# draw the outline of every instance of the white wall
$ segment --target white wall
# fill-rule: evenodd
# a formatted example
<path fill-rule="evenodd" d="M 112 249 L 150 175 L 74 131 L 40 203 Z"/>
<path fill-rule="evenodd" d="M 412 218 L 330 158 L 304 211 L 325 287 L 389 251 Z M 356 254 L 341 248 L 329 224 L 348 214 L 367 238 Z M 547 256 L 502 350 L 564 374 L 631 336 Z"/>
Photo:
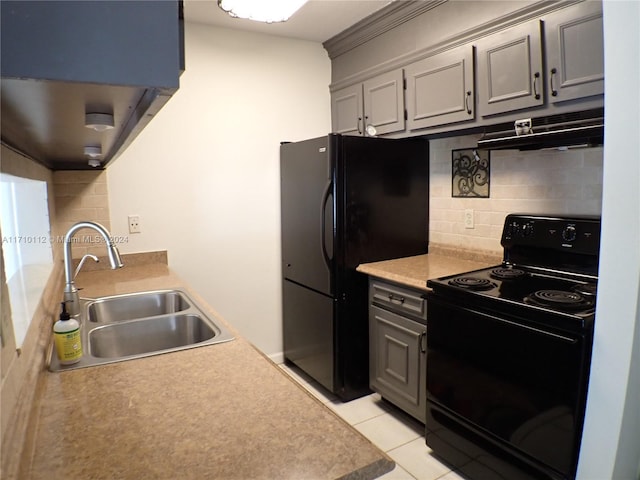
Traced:
<path fill-rule="evenodd" d="M 180 80 L 180 89 L 119 159 L 109 166 L 108 175 L 112 233 L 130 235 L 129 243 L 118 245 L 123 253 L 167 249 L 170 267 L 179 274 L 240 332 L 268 355 L 282 353 L 281 324 L 279 155 L 279 141 L 295 141 L 328 133 L 330 129 L 330 62 L 321 44 L 186 23 L 186 69 Z M 127 214 L 139 214 L 142 233 L 128 234 Z"/>
<path fill-rule="evenodd" d="M 604 0 L 605 69 L 605 134 L 602 237 L 594 346 L 585 427 L 578 471 L 578 479 L 640 479 L 640 321 L 640 164 L 640 32 L 640 3 L 635 1 L 618 1 Z"/>

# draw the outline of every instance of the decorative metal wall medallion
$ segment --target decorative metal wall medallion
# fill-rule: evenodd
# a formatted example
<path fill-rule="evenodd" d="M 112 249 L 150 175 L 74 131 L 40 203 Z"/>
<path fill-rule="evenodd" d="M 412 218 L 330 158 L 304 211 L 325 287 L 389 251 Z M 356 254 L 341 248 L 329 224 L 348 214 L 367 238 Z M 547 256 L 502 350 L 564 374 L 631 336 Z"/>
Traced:
<path fill-rule="evenodd" d="M 481 149 L 460 149 L 452 151 L 452 197 L 462 197 L 489 198 L 490 176 L 490 151 Z"/>

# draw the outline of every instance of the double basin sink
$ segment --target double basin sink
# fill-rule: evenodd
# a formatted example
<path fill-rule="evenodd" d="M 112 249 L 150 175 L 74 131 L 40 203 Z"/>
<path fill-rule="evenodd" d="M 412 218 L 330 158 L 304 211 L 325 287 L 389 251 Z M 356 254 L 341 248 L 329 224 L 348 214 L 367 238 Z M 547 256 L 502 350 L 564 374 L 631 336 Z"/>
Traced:
<path fill-rule="evenodd" d="M 80 322 L 81 337 L 84 354 L 80 361 L 72 365 L 60 365 L 54 347 L 50 354 L 49 370 L 54 371 L 68 370 L 133 359 L 230 341 L 234 338 L 226 329 L 207 316 L 185 292 L 179 289 L 170 289 L 135 293 L 91 299 L 82 299 Z"/>

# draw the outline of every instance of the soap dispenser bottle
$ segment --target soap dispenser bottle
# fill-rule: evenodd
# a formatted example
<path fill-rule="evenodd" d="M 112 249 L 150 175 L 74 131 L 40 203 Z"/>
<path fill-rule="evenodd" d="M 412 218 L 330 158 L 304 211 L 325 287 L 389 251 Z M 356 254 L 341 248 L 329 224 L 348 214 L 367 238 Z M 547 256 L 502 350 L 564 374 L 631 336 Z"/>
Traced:
<path fill-rule="evenodd" d="M 80 330 L 80 326 L 78 321 L 70 316 L 66 309 L 66 303 L 61 301 L 62 310 L 58 321 L 56 321 L 53 328 L 56 348 L 58 358 L 61 365 L 70 365 L 79 362 L 83 354 L 81 342 Z"/>

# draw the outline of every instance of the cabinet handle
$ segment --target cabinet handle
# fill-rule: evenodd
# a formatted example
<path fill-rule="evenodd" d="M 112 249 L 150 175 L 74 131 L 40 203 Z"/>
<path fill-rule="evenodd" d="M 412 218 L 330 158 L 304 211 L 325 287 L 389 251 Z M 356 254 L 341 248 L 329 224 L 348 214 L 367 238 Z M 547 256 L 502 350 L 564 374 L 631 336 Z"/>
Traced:
<path fill-rule="evenodd" d="M 426 349 L 425 341 L 426 337 L 426 330 L 420 334 L 419 341 L 419 346 L 420 350 L 422 353 L 426 353 L 427 350 Z"/>
<path fill-rule="evenodd" d="M 537 85 L 540 74 L 539 72 L 535 72 L 534 77 L 533 87 L 534 89 L 534 96 L 536 100 L 540 99 L 540 93 L 538 93 Z"/>
<path fill-rule="evenodd" d="M 396 297 L 395 295 L 391 294 L 389 294 L 388 297 L 389 301 L 393 303 L 394 301 L 400 304 L 403 304 L 405 300 L 405 297 L 399 296 L 401 297 Z"/>
<path fill-rule="evenodd" d="M 555 97 L 556 96 L 558 95 L 558 91 L 555 89 L 554 84 L 554 77 L 557 72 L 557 70 L 556 68 L 552 68 L 550 72 L 551 73 L 550 78 L 550 83 L 551 95 Z"/>
<path fill-rule="evenodd" d="M 468 114 L 471 114 L 472 112 L 469 102 L 470 101 L 472 92 L 467 90 L 465 100 L 465 104 L 467 111 Z"/>
<path fill-rule="evenodd" d="M 362 117 L 359 116 L 358 118 L 357 125 L 357 129 L 359 134 L 362 135 L 363 132 L 362 131 L 361 127 Z"/>

